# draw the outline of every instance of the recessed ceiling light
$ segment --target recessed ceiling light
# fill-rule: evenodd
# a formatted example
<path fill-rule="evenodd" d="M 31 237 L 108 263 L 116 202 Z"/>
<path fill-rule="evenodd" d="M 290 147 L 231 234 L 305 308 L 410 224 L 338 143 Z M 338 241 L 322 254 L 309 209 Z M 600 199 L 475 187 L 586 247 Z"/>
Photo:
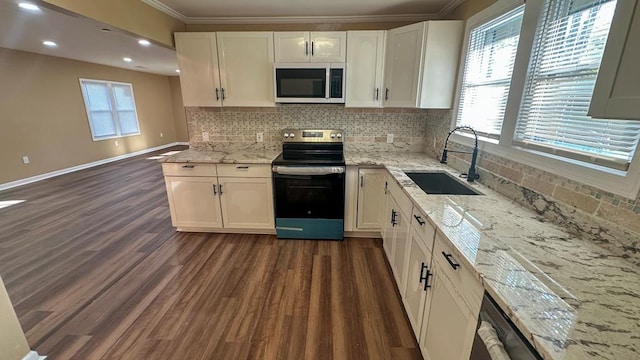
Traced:
<path fill-rule="evenodd" d="M 25 2 L 21 2 L 20 4 L 19 2 L 19 7 L 31 11 L 37 11 L 41 9 L 36 5 L 31 3 Z"/>
<path fill-rule="evenodd" d="M 176 73 L 180 73 L 180 70 L 178 69 L 175 70 Z"/>
<path fill-rule="evenodd" d="M 132 59 L 128 57 L 124 57 L 123 60 L 123 61 L 127 62 L 131 62 L 133 61 Z"/>
<path fill-rule="evenodd" d="M 46 40 L 47 41 L 43 41 L 42 44 L 48 47 L 57 47 L 57 44 L 56 43 L 52 41 Z"/>
<path fill-rule="evenodd" d="M 139 40 L 138 43 L 143 46 L 149 46 L 151 44 L 148 40 L 142 39 L 143 40 Z"/>

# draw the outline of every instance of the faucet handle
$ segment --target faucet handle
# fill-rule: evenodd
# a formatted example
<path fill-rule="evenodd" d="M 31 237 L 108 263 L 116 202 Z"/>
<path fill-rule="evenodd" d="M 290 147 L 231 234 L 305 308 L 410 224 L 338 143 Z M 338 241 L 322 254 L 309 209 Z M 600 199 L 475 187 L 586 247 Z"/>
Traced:
<path fill-rule="evenodd" d="M 443 149 L 443 151 L 441 157 L 440 163 L 445 164 L 447 163 L 447 157 L 448 151 L 447 149 Z"/>

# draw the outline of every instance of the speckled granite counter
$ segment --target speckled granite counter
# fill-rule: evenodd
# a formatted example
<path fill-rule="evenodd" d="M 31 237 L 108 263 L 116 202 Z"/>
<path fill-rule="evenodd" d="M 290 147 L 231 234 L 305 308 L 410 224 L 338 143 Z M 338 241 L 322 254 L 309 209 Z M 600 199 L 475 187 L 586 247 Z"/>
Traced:
<path fill-rule="evenodd" d="M 485 288 L 545 359 L 571 360 L 594 359 L 623 360 L 640 359 L 640 270 L 637 266 L 610 253 L 592 242 L 572 236 L 559 226 L 545 222 L 533 213 L 480 184 L 472 185 L 485 196 L 427 195 L 402 172 L 410 170 L 445 171 L 458 175 L 450 168 L 439 163 L 427 155 L 418 153 L 368 152 L 345 152 L 346 165 L 385 166 L 407 194 L 458 249 L 467 263 L 474 269 Z M 223 152 L 187 150 L 166 158 L 162 162 L 227 163 L 247 163 L 268 164 L 278 155 L 278 151 L 251 152 L 247 151 Z"/>
<path fill-rule="evenodd" d="M 273 151 L 269 150 L 259 151 L 202 151 L 189 149 L 180 152 L 180 153 L 160 159 L 159 162 L 176 163 L 229 163 L 233 164 L 237 163 L 250 164 L 269 164 L 279 155 L 280 151 Z"/>
<path fill-rule="evenodd" d="M 577 360 L 582 359 L 640 359 L 640 269 L 632 263 L 612 255 L 606 250 L 589 241 L 574 237 L 558 226 L 541 221 L 536 215 L 482 185 L 472 185 L 485 196 L 427 195 L 402 172 L 409 170 L 442 171 L 458 174 L 424 154 L 408 153 L 358 153 L 345 153 L 347 165 L 385 166 L 404 190 L 459 250 L 464 256 L 464 260 L 474 268 L 487 290 L 545 359 Z"/>

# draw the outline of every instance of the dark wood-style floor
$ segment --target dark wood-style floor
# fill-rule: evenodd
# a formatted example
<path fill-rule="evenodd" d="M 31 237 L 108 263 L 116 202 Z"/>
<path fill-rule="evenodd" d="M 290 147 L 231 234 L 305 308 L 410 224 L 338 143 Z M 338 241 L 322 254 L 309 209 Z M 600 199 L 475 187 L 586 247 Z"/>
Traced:
<path fill-rule="evenodd" d="M 31 347 L 52 359 L 421 359 L 378 239 L 347 239 L 342 242 L 277 240 L 274 236 L 178 233 L 171 226 L 160 164 L 146 155 L 62 176 L 1 192 L 0 200 L 23 200 L 27 202 L 0 210 L 0 271 Z"/>

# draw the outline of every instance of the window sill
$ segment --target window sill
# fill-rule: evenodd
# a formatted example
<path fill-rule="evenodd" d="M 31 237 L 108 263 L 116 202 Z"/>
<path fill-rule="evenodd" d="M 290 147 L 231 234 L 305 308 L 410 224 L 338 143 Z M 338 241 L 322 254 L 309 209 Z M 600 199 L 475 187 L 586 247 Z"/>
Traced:
<path fill-rule="evenodd" d="M 102 137 L 96 138 L 95 137 L 92 139 L 94 142 L 106 140 L 122 138 L 128 137 L 141 135 L 141 133 L 139 131 L 138 133 L 123 135 L 118 135 L 106 137 Z"/>
<path fill-rule="evenodd" d="M 556 156 L 556 155 L 539 153 L 532 150 L 518 148 L 499 144 L 493 139 L 479 138 L 478 146 L 480 151 L 507 159 L 523 165 L 529 166 L 575 181 L 630 199 L 636 199 L 640 190 L 640 161 L 632 161 L 630 168 L 627 172 L 619 171 Z M 473 140 L 471 136 L 456 134 L 451 136 L 450 141 L 467 146 L 473 147 Z"/>

